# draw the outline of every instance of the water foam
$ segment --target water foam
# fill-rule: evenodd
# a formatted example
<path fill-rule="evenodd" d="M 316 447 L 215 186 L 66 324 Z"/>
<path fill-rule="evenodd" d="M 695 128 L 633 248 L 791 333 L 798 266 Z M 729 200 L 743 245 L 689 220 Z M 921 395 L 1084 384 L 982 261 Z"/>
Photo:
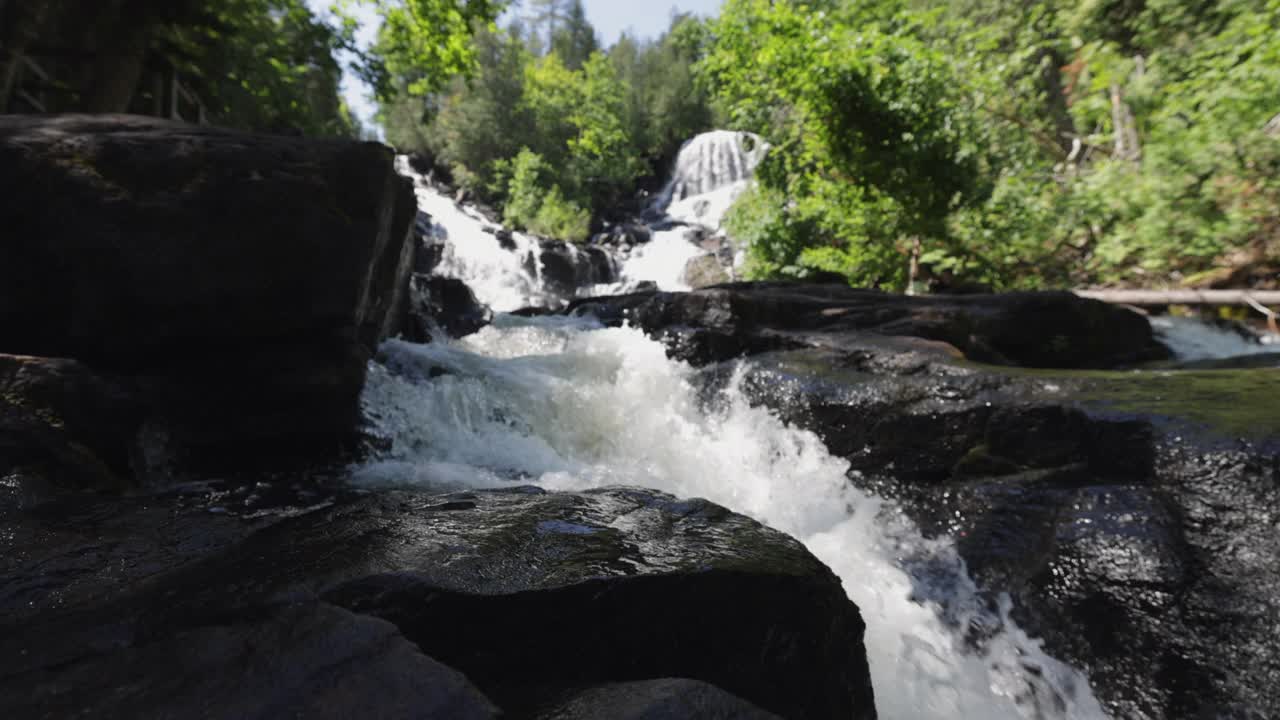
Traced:
<path fill-rule="evenodd" d="M 1280 352 L 1280 337 L 1272 335 L 1255 338 L 1229 328 L 1212 325 L 1198 319 L 1172 316 L 1155 316 L 1150 318 L 1150 323 L 1157 337 L 1169 347 L 1177 359 L 1187 361 L 1206 359 L 1217 359 L 1256 354 Z"/>
<path fill-rule="evenodd" d="M 532 481 L 551 489 L 578 489 L 621 484 L 655 488 L 684 497 L 705 497 L 798 537 L 838 574 L 867 622 L 866 644 L 881 718 L 1105 718 L 1083 675 L 1047 656 L 1007 618 L 1008 604 L 993 609 L 978 593 L 950 542 L 924 540 L 893 507 L 850 486 L 847 463 L 829 453 L 816 435 L 786 425 L 766 409 L 751 404 L 735 379 L 710 402 L 699 392 L 701 376 L 691 367 L 668 359 L 662 346 L 633 328 L 601 328 L 591 319 L 500 317 L 495 325 L 459 342 L 420 346 L 392 340 L 383 348 L 388 368 L 374 367 L 365 396 L 367 410 L 394 445 L 385 457 L 358 470 L 357 482 L 479 488 Z M 977 627 L 985 628 L 982 651 L 969 649 L 963 636 Z"/>
<path fill-rule="evenodd" d="M 678 229 L 654 232 L 650 241 L 633 249 L 621 266 L 621 286 L 612 292 L 624 291 L 642 282 L 652 282 L 662 291 L 678 291 L 691 289 L 685 279 L 685 267 L 691 259 L 706 253 L 688 239 L 686 229 Z"/>
<path fill-rule="evenodd" d="M 464 280 L 480 301 L 496 311 L 505 312 L 525 307 L 553 305 L 555 300 L 546 290 L 540 279 L 539 243 L 535 238 L 519 233 L 510 234 L 514 249 L 504 248 L 497 235 L 503 228 L 483 217 L 476 209 L 460 205 L 425 182 L 422 176 L 413 171 L 405 157 L 397 159 L 399 172 L 414 180 L 419 210 L 431 217 L 430 233 L 434 240 L 443 242 L 446 249 L 434 273 Z"/>
<path fill-rule="evenodd" d="M 744 189 L 769 148 L 761 137 L 750 133 L 720 130 L 699 134 L 685 143 L 678 154 L 673 172 L 667 184 L 656 200 L 655 207 L 678 221 L 718 228 L 725 213 L 739 193 Z"/>

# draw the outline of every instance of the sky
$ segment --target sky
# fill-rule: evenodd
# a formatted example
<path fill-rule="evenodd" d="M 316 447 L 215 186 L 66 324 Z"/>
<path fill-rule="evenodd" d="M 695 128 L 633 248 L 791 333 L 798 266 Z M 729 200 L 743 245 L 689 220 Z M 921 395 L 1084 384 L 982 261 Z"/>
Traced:
<path fill-rule="evenodd" d="M 651 38 L 656 37 L 668 27 L 671 10 L 707 16 L 718 13 L 722 0 L 677 0 L 665 2 L 657 0 L 582 0 L 589 20 L 596 28 L 602 42 L 606 46 L 611 45 L 624 30 L 632 30 L 638 37 Z"/>
<path fill-rule="evenodd" d="M 610 0 L 582 0 L 589 21 L 595 26 L 601 43 L 606 47 L 611 46 L 625 30 L 640 38 L 654 38 L 668 28 L 671 12 L 691 12 L 698 15 L 709 16 L 718 13 L 722 0 Z M 369 95 L 369 88 L 345 71 L 341 90 L 348 106 L 367 128 L 373 126 L 372 118 L 376 108 Z M 359 37 L 364 45 L 372 40 L 376 31 L 376 16 L 369 6 L 357 5 L 356 15 L 362 20 L 362 30 Z M 306 0 L 313 10 L 323 15 L 332 0 Z"/>

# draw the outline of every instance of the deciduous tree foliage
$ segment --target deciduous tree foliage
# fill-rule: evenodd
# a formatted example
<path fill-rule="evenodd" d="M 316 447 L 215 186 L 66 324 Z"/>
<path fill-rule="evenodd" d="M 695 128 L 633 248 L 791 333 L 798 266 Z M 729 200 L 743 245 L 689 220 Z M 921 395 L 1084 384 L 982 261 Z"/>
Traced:
<path fill-rule="evenodd" d="M 439 90 L 454 76 L 475 70 L 476 54 L 472 36 L 477 25 L 491 24 L 506 4 L 503 0 L 348 0 L 343 4 L 362 3 L 376 7 L 382 19 L 376 48 L 365 57 L 361 71 L 384 101 L 402 93 L 414 96 L 424 96 Z"/>
<path fill-rule="evenodd" d="M 641 178 L 662 175 L 683 140 L 712 126 L 706 93 L 695 87 L 691 65 L 697 60 L 692 43 L 674 30 L 656 42 L 642 44 L 626 38 L 608 51 L 593 50 L 595 33 L 586 20 L 579 3 L 558 1 L 533 8 L 542 13 L 554 12 L 554 28 L 536 11 L 530 25 L 519 19 L 503 30 L 480 27 L 471 41 L 477 67 L 472 77 L 455 79 L 446 89 L 417 100 L 406 92 L 382 102 L 388 139 L 402 149 L 427 152 L 452 169 L 454 179 L 486 200 L 504 207 L 504 214 L 515 226 L 560 238 L 585 239 L 590 217 L 628 212 Z M 692 19 L 676 17 L 672 28 L 698 27 Z M 551 43 L 531 42 L 531 31 L 551 38 Z"/>
<path fill-rule="evenodd" d="M 977 281 L 1003 287 L 1104 283 L 1144 284 L 1277 282 L 1280 248 L 1279 137 L 1267 124 L 1280 113 L 1280 4 L 1273 0 L 1221 0 L 1190 4 L 1173 0 L 885 0 L 873 2 L 730 0 L 712 29 L 712 50 L 700 68 L 734 126 L 763 133 L 777 148 L 762 168 L 759 185 L 739 203 L 730 219 L 733 231 L 751 245 L 752 271 L 760 275 L 800 275 L 820 269 L 842 272 L 854 283 L 904 287 L 914 259 L 937 281 Z"/>
<path fill-rule="evenodd" d="M 0 24 L 0 43 L 13 52 L 0 54 L 0 80 L 11 82 L 15 53 L 32 52 L 49 67 L 61 92 L 50 98 L 51 109 L 97 112 L 150 111 L 166 98 L 154 96 L 156 73 L 177 69 L 185 86 L 194 89 L 205 103 L 210 122 L 243 129 L 298 131 L 313 135 L 347 135 L 356 131 L 337 94 L 341 71 L 333 52 L 344 42 L 340 32 L 319 20 L 301 0 L 43 0 L 5 4 Z"/>
<path fill-rule="evenodd" d="M 906 280 L 908 264 L 901 259 L 907 245 L 947 246 L 951 239 L 945 222 L 952 210 L 981 201 L 987 189 L 952 66 L 904 28 L 867 17 L 848 17 L 836 3 L 825 8 L 786 0 L 729 0 L 714 27 L 715 47 L 701 66 L 735 126 L 763 134 L 774 145 L 759 171 L 759 190 L 748 195 L 731 221 L 731 230 L 749 240 L 754 273 L 802 275 L 811 270 L 838 271 L 858 282 L 901 286 Z"/>
<path fill-rule="evenodd" d="M 221 0 L 204 4 L 205 11 L 218 10 L 206 23 L 174 28 L 170 36 L 178 62 L 196 82 L 196 88 L 216 122 L 249 129 L 294 131 L 314 136 L 350 136 L 359 131 L 339 95 L 341 68 L 333 56 L 343 42 L 338 32 L 315 17 L 302 0 Z"/>
<path fill-rule="evenodd" d="M 1280 0 L 729 0 L 712 23 L 676 16 L 668 33 L 653 43 L 624 36 L 603 55 L 593 53 L 594 33 L 573 0 L 540 0 L 525 5 L 531 25 L 499 31 L 485 25 L 494 7 L 436 0 L 376 0 L 414 20 L 413 2 L 447 14 L 432 28 L 454 40 L 422 53 L 394 50 L 414 42 L 382 43 L 390 91 L 383 104 L 389 138 L 407 148 L 428 149 L 453 168 L 460 182 L 490 201 L 505 204 L 536 175 L 564 207 L 606 216 L 631 199 L 637 184 L 664 175 L 682 141 L 715 125 L 758 132 L 772 145 L 754 186 L 728 217 L 731 234 L 749 247 L 750 271 L 759 276 L 802 276 L 818 271 L 837 271 L 856 284 L 902 289 L 913 279 L 944 285 L 979 283 L 1002 288 L 1096 284 L 1280 284 Z M 515 182 L 516 170 L 536 165 L 540 171 Z M 441 79 L 474 67 L 471 81 Z M 513 214 L 530 227 L 538 212 Z"/>

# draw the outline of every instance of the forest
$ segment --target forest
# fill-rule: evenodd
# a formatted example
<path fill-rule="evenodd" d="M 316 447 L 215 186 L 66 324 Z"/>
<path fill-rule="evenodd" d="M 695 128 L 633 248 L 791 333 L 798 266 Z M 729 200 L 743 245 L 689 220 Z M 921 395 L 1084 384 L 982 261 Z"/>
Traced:
<path fill-rule="evenodd" d="M 381 132 L 398 150 L 426 156 L 472 197 L 497 208 L 508 225 L 555 238 L 584 241 L 607 223 L 623 219 L 657 188 L 685 139 L 715 127 L 755 132 L 771 146 L 753 187 L 738 200 L 727 219 L 728 234 L 747 248 L 747 275 L 760 278 L 839 273 L 853 285 L 902 290 L 914 285 L 1008 289 L 1046 287 L 1274 287 L 1280 271 L 1280 0 L 726 0 L 716 18 L 675 14 L 660 38 L 622 37 L 605 47 L 578 0 L 342 0 L 323 16 L 302 0 L 114 0 L 94 4 L 56 0 L 27 13 L 7 2 L 3 42 L 11 48 L 55 32 L 69 44 L 106 46 L 113 61 L 95 71 L 125 83 L 84 82 L 83 105 L 98 110 L 128 109 L 131 94 L 105 90 L 135 85 L 145 57 L 158 55 L 190 77 L 217 123 L 234 127 L 324 135 L 373 136 L 375 128 L 360 128 L 338 95 L 343 61 L 376 91 Z M 352 9 L 360 3 L 375 6 L 383 20 L 373 47 L 357 47 Z"/>

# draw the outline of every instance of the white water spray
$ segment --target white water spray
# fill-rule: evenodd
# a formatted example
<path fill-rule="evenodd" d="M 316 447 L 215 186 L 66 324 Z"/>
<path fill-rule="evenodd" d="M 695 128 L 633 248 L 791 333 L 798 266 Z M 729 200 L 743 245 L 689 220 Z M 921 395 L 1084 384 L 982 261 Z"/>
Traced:
<path fill-rule="evenodd" d="M 539 245 L 536 239 L 520 233 L 512 233 L 511 240 L 515 249 L 504 248 L 496 235 L 502 228 L 486 219 L 475 209 L 461 206 L 431 186 L 409 166 L 407 158 L 397 157 L 397 170 L 414 180 L 418 208 L 431 216 L 433 238 L 445 242 L 444 256 L 435 270 L 436 274 L 464 280 L 481 302 L 498 312 L 510 311 L 525 307 L 547 305 L 553 302 L 540 280 Z"/>
<path fill-rule="evenodd" d="M 493 326 L 460 341 L 415 345 L 393 340 L 382 347 L 387 367 L 373 367 L 364 396 L 367 413 L 394 443 L 387 455 L 355 472 L 357 481 L 373 485 L 410 484 L 442 489 L 491 487 L 534 482 L 550 489 L 579 489 L 612 485 L 644 486 L 684 497 L 705 497 L 797 537 L 836 572 L 867 622 L 866 644 L 881 718 L 1105 718 L 1083 675 L 1047 656 L 1010 621 L 1007 605 L 992 609 L 970 579 L 950 542 L 925 540 L 900 512 L 848 483 L 848 462 L 832 456 L 815 434 L 788 426 L 766 409 L 753 406 L 739 387 L 740 374 L 709 404 L 698 393 L 702 377 L 692 367 L 667 359 L 664 347 L 633 328 L 606 329 L 590 318 L 498 316 Z M 516 235 L 517 252 L 501 248 L 486 221 L 432 190 L 419 187 L 419 198 L 449 245 L 440 271 L 457 275 L 500 310 L 545 297 L 538 275 L 514 258 L 537 249 L 536 241 Z M 681 287 L 684 262 L 699 251 L 679 230 L 654 233 L 652 254 L 635 254 L 624 266 L 624 279 L 651 279 L 672 290 Z M 684 166 L 685 191 L 719 190 L 744 181 L 751 162 L 729 160 L 711 150 L 696 153 L 706 162 Z M 976 651 L 963 637 L 977 627 L 988 640 Z M 697 173 L 709 173 L 730 185 L 691 182 Z M 713 136 L 708 148 L 725 147 Z"/>
<path fill-rule="evenodd" d="M 881 718 L 1104 718 L 1082 675 L 1048 657 L 1007 618 L 1007 606 L 993 610 L 979 594 L 950 542 L 925 540 L 900 513 L 849 485 L 847 462 L 830 455 L 816 435 L 787 426 L 766 409 L 752 406 L 735 379 L 710 406 L 699 400 L 699 373 L 667 358 L 663 346 L 634 329 L 605 329 L 589 318 L 548 317 L 529 320 L 500 314 L 493 326 L 461 341 L 420 346 L 393 340 L 382 348 L 387 367 L 373 367 L 364 397 L 368 413 L 393 443 L 390 453 L 356 471 L 356 481 L 376 485 L 412 484 L 441 489 L 490 487 L 535 482 L 551 489 L 578 489 L 611 485 L 644 486 L 686 497 L 705 497 L 796 536 L 837 573 L 867 622 L 866 644 Z M 546 297 L 538 278 L 514 251 L 502 249 L 487 222 L 428 188 L 419 188 L 419 199 L 450 247 L 439 270 L 461 277 L 492 305 L 509 308 Z M 673 290 L 682 286 L 683 265 L 699 250 L 678 230 L 655 233 L 652 254 L 635 254 L 624 268 L 624 279 L 649 279 Z M 980 652 L 969 647 L 963 636 L 977 626 L 990 636 Z M 745 182 L 735 169 L 719 174 L 731 183 Z M 909 567 L 929 568 L 913 577 Z"/>
<path fill-rule="evenodd" d="M 700 228 L 709 233 L 720 231 L 725 216 L 735 200 L 746 188 L 768 149 L 767 144 L 759 137 L 749 133 L 719 130 L 703 133 L 686 142 L 678 154 L 672 176 L 653 204 L 653 209 L 663 214 L 668 220 Z M 620 283 L 605 289 L 612 292 L 625 291 L 641 282 L 654 282 L 660 290 L 677 291 L 690 289 L 684 274 L 689 260 L 708 253 L 692 241 L 690 228 L 678 228 L 655 232 L 651 241 L 632 250 L 622 264 Z"/>
<path fill-rule="evenodd" d="M 671 218 L 684 222 L 699 224 L 713 229 L 719 227 L 725 213 L 750 180 L 755 170 L 767 152 L 768 146 L 760 137 L 749 133 L 718 130 L 700 134 L 685 143 L 679 152 L 671 178 L 655 203 L 656 209 L 663 211 Z"/>
<path fill-rule="evenodd" d="M 801 540 L 838 574 L 867 622 L 866 644 L 881 718 L 1104 718 L 1082 675 L 1050 658 L 1012 624 L 1005 608 L 991 611 L 978 593 L 950 542 L 924 540 L 898 512 L 852 487 L 846 477 L 848 463 L 829 454 L 816 435 L 786 425 L 765 408 L 753 407 L 734 381 L 710 405 L 699 401 L 697 371 L 667 358 L 663 347 L 634 328 L 605 329 L 586 318 L 519 318 L 501 315 L 495 325 L 457 343 L 419 346 L 392 340 L 384 348 L 390 370 L 375 367 L 364 398 L 370 413 L 395 444 L 389 456 L 358 471 L 359 482 L 477 488 L 534 482 L 551 489 L 579 489 L 612 485 L 644 486 L 684 497 L 703 497 L 754 517 Z M 968 649 L 962 634 L 976 626 L 992 629 L 982 653 Z M 927 562 L 929 572 L 915 578 L 903 568 Z M 447 371 L 428 381 L 432 367 Z"/>
<path fill-rule="evenodd" d="M 1267 335 L 1258 340 L 1229 329 L 1208 324 L 1198 319 L 1169 316 L 1150 317 L 1150 323 L 1157 337 L 1171 349 L 1178 360 L 1187 361 L 1205 359 L 1217 359 L 1265 353 L 1280 353 L 1280 336 Z"/>
<path fill-rule="evenodd" d="M 620 283 L 597 294 L 612 294 L 626 291 L 642 282 L 652 282 L 662 291 L 681 291 L 690 289 L 685 279 L 685 270 L 689 260 L 706 253 L 687 238 L 688 230 L 684 228 L 677 229 L 654 232 L 651 241 L 633 249 L 628 257 L 622 262 Z"/>

